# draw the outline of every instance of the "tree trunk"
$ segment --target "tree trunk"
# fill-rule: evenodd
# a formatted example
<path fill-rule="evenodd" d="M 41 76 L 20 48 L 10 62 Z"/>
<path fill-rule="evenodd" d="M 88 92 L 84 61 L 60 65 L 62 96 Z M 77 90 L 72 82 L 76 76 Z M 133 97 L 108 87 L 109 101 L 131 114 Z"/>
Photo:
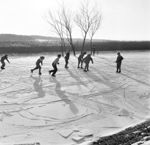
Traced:
<path fill-rule="evenodd" d="M 91 36 L 90 42 L 91 54 L 92 56 L 93 51 L 92 38 Z"/>
<path fill-rule="evenodd" d="M 70 45 L 73 52 L 74 56 L 76 55 L 75 48 L 73 44 L 72 36 L 69 32 L 70 36 Z"/>
<path fill-rule="evenodd" d="M 63 57 L 64 55 L 64 51 L 65 43 L 63 38 L 61 38 L 61 51 Z"/>
<path fill-rule="evenodd" d="M 71 46 L 74 56 L 76 56 L 75 48 L 72 42 Z"/>
<path fill-rule="evenodd" d="M 85 44 L 86 37 L 87 33 L 85 33 L 82 45 L 81 52 L 82 53 L 83 53 Z"/>

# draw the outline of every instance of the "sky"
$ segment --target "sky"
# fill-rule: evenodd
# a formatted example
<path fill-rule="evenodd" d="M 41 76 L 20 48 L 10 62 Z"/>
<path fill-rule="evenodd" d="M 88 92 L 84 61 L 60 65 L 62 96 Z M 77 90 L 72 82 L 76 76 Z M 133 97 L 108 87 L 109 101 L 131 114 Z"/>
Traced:
<path fill-rule="evenodd" d="M 95 39 L 101 39 L 124 40 L 150 40 L 150 0 L 91 0 L 92 3 L 96 3 L 102 14 L 102 20 L 101 25 L 99 29 L 94 36 Z M 71 10 L 75 14 L 79 9 L 82 0 L 0 0 L 0 34 L 7 34 L 32 35 L 53 36 L 57 36 L 47 22 L 45 18 L 49 10 L 51 10 L 54 12 L 60 8 L 60 4 L 63 2 L 66 8 Z M 82 35 L 80 30 L 74 23 L 73 28 L 73 37 L 82 38 Z"/>

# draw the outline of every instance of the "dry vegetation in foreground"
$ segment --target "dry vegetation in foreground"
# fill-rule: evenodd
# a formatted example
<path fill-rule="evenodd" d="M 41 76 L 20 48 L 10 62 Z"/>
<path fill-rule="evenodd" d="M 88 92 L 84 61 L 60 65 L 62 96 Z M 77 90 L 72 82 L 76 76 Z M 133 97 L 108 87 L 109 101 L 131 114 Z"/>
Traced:
<path fill-rule="evenodd" d="M 130 127 L 116 134 L 104 137 L 102 137 L 98 140 L 92 143 L 92 145 L 132 145 L 134 143 L 138 142 L 138 145 L 140 145 L 149 140 L 150 140 L 150 120 L 146 121 L 133 127 Z"/>

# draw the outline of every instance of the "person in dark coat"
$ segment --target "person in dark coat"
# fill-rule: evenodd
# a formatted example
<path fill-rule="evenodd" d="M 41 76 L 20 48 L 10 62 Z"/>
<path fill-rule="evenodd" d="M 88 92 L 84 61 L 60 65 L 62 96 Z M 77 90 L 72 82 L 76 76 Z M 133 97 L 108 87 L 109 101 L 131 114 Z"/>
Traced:
<path fill-rule="evenodd" d="M 65 68 L 70 68 L 68 66 L 70 54 L 70 52 L 68 51 L 65 56 Z"/>
<path fill-rule="evenodd" d="M 43 56 L 41 56 L 36 62 L 36 67 L 32 69 L 31 68 L 31 72 L 32 74 L 34 70 L 39 69 L 39 75 L 43 74 L 41 72 L 41 65 L 43 65 L 43 61 L 45 57 Z"/>
<path fill-rule="evenodd" d="M 54 78 L 57 71 L 58 71 L 57 66 L 58 63 L 59 65 L 59 60 L 61 57 L 61 55 L 59 53 L 57 57 L 52 63 L 53 70 L 49 70 L 49 74 L 53 73 L 52 74 L 52 75 Z"/>
<path fill-rule="evenodd" d="M 116 68 L 116 73 L 121 73 L 121 68 L 122 60 L 124 59 L 121 55 L 119 51 L 117 54 L 118 55 L 116 61 L 116 65 L 117 63 Z"/>
<path fill-rule="evenodd" d="M 8 55 L 5 55 L 1 57 L 1 62 L 2 66 L 1 64 L 1 69 L 5 69 L 5 60 L 9 63 L 10 63 L 8 59 Z"/>
<path fill-rule="evenodd" d="M 85 62 L 85 66 L 84 70 L 85 72 L 89 71 L 89 64 L 91 60 L 92 64 L 94 63 L 92 58 L 91 55 L 92 54 L 88 54 L 83 60 L 84 64 Z"/>
<path fill-rule="evenodd" d="M 83 67 L 83 58 L 86 53 L 87 52 L 84 52 L 80 54 L 78 58 L 78 68 L 80 68 L 80 64 L 82 69 Z"/>

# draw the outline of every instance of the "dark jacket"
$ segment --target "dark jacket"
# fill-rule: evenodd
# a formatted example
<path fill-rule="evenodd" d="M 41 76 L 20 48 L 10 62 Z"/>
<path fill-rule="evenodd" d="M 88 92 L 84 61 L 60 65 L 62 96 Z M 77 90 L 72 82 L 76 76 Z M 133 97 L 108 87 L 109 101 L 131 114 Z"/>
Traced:
<path fill-rule="evenodd" d="M 120 55 L 119 54 L 116 60 L 116 63 L 121 63 L 123 59 L 124 58 Z"/>
<path fill-rule="evenodd" d="M 1 62 L 4 62 L 6 59 L 9 63 L 8 57 L 6 55 L 1 57 Z"/>
<path fill-rule="evenodd" d="M 91 55 L 87 55 L 83 60 L 86 64 L 89 64 L 90 60 L 93 64 L 93 60 L 91 56 Z"/>
<path fill-rule="evenodd" d="M 40 58 L 36 61 L 36 65 L 40 66 L 39 65 L 41 64 L 42 66 L 43 62 Z"/>
<path fill-rule="evenodd" d="M 84 55 L 86 54 L 83 53 L 79 55 L 78 59 L 81 60 L 82 60 Z"/>
<path fill-rule="evenodd" d="M 69 60 L 70 54 L 71 53 L 67 52 L 65 58 L 67 60 Z"/>

